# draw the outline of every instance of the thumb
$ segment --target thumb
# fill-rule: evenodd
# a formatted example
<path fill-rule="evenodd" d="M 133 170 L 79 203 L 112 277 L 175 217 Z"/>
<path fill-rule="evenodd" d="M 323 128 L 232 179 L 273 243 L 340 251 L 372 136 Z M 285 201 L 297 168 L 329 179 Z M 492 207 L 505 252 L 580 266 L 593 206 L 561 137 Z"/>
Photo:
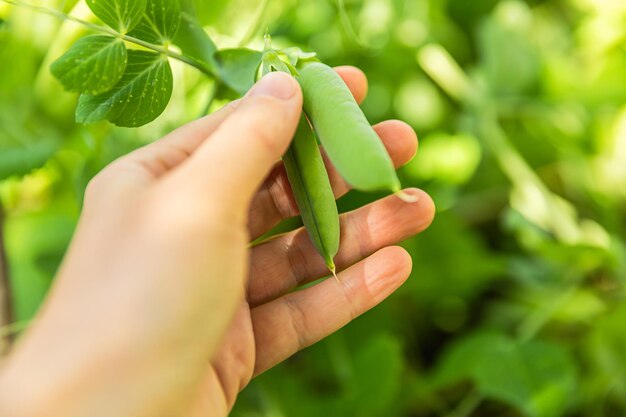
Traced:
<path fill-rule="evenodd" d="M 213 190 L 229 204 L 245 205 L 245 211 L 253 195 L 271 169 L 286 150 L 295 132 L 302 110 L 302 94 L 298 83 L 293 77 L 285 73 L 275 72 L 265 76 L 256 84 L 238 105 L 236 109 L 204 143 L 193 154 L 180 172 L 187 186 L 192 187 L 191 192 L 200 198 L 212 199 L 207 190 Z"/>

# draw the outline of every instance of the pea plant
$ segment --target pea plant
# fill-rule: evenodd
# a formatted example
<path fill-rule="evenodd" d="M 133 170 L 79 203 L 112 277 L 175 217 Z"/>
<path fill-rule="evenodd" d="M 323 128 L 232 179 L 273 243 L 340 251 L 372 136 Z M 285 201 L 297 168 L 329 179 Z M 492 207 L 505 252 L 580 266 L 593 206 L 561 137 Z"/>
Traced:
<path fill-rule="evenodd" d="M 400 192 L 400 183 L 388 154 L 344 82 L 334 70 L 317 60 L 314 53 L 306 53 L 298 48 L 274 49 L 267 34 L 264 50 L 258 51 L 244 48 L 219 50 L 203 28 L 195 12 L 192 0 L 86 0 L 87 5 L 102 24 L 87 22 L 68 15 L 55 15 L 80 23 L 96 33 L 82 37 L 51 65 L 51 71 L 67 91 L 80 94 L 75 113 L 76 123 L 91 123 L 106 121 L 122 127 L 139 127 L 156 119 L 165 109 L 172 95 L 173 78 L 170 60 L 174 59 L 196 68 L 208 77 L 214 78 L 226 96 L 235 97 L 245 94 L 259 77 L 273 71 L 284 71 L 296 77 L 300 83 L 304 94 L 304 110 L 294 139 L 283 159 L 290 183 L 304 223 L 313 244 L 324 259 L 329 270 L 336 276 L 334 258 L 339 249 L 340 231 L 337 207 L 326 168 L 318 144 L 319 140 L 333 165 L 353 188 L 364 191 L 390 191 L 405 199 L 410 198 Z"/>

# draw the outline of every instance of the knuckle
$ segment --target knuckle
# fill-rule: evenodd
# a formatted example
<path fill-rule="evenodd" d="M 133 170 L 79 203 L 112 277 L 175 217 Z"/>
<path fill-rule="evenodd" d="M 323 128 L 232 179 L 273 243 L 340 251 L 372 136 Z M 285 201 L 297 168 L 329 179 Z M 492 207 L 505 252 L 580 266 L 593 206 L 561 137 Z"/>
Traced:
<path fill-rule="evenodd" d="M 85 189 L 85 200 L 95 199 L 108 191 L 119 177 L 120 166 L 123 164 L 124 156 L 114 161 L 89 180 Z"/>
<path fill-rule="evenodd" d="M 348 321 L 352 321 L 357 318 L 360 314 L 360 309 L 354 300 L 358 299 L 358 289 L 347 280 L 343 280 L 341 283 L 341 290 L 348 308 Z"/>
<path fill-rule="evenodd" d="M 250 99 L 248 106 L 253 111 L 246 112 L 244 121 L 246 128 L 251 129 L 253 133 L 261 139 L 265 139 L 265 143 L 272 144 L 276 142 L 275 137 L 276 133 L 281 131 L 284 125 L 286 119 L 289 115 L 288 109 L 283 102 L 275 98 L 267 96 L 258 96 Z"/>
<path fill-rule="evenodd" d="M 259 129 L 255 129 L 254 134 L 258 144 L 263 150 L 263 151 L 270 155 L 276 155 L 282 153 L 282 147 L 280 142 L 276 140 L 276 136 L 275 129 L 271 129 L 267 126 L 263 126 L 263 127 Z"/>
<path fill-rule="evenodd" d="M 292 297 L 285 297 L 285 303 L 291 324 L 292 330 L 294 334 L 293 336 L 297 344 L 296 348 L 298 351 L 310 345 L 310 341 L 308 336 L 310 332 L 307 325 L 306 315 L 298 302 Z"/>
<path fill-rule="evenodd" d="M 89 181 L 85 189 L 84 198 L 86 202 L 96 199 L 99 195 L 103 193 L 106 186 L 106 181 L 105 176 L 107 176 L 106 170 L 99 173 L 90 180 Z"/>
<path fill-rule="evenodd" d="M 90 200 L 95 197 L 98 193 L 99 185 L 98 177 L 96 176 L 95 176 L 87 183 L 84 194 L 85 200 Z"/>
<path fill-rule="evenodd" d="M 285 177 L 279 177 L 267 185 L 267 192 L 269 196 L 277 217 L 280 220 L 292 217 L 298 215 L 298 208 L 294 197 L 290 187 Z"/>
<path fill-rule="evenodd" d="M 309 276 L 309 257 L 305 252 L 301 241 L 294 240 L 286 245 L 284 252 L 288 262 L 293 286 L 297 287 L 303 283 L 305 277 Z M 298 237 L 304 237 L 303 240 L 308 239 L 308 235 L 306 233 L 298 235 Z"/>
<path fill-rule="evenodd" d="M 371 251 L 370 248 L 372 247 L 371 240 L 371 232 L 368 228 L 368 225 L 358 221 L 355 217 L 356 217 L 354 212 L 350 212 L 345 214 L 343 225 L 346 227 L 346 235 L 353 239 L 355 245 L 358 252 L 358 257 L 363 258 L 369 255 Z"/>

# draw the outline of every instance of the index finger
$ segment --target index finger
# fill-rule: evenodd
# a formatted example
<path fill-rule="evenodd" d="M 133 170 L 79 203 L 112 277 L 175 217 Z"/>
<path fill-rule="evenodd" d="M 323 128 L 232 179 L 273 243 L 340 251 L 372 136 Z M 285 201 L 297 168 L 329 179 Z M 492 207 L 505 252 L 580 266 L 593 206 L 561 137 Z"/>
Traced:
<path fill-rule="evenodd" d="M 142 163 L 146 166 L 153 167 L 155 176 L 158 176 L 180 164 L 191 154 L 233 113 L 240 101 L 236 100 L 218 111 L 212 114 L 191 122 L 175 130 L 159 140 L 143 147 L 127 155 L 124 159 Z M 366 97 L 368 88 L 366 75 L 359 69 L 352 66 L 340 66 L 335 68 L 338 73 L 352 92 L 357 102 L 361 103 Z"/>
<path fill-rule="evenodd" d="M 255 376 L 263 372 L 297 352 L 331 334 L 381 302 L 402 285 L 409 276 L 413 265 L 409 255 L 403 248 L 391 246 L 383 249 L 338 274 L 340 280 L 328 279 L 314 286 L 287 294 L 280 298 L 252 309 L 251 316 L 254 329 L 256 351 Z"/>
<path fill-rule="evenodd" d="M 368 90 L 368 84 L 366 75 L 358 68 L 351 66 L 340 66 L 334 68 L 344 81 L 354 96 L 356 101 L 360 104 L 365 100 Z"/>

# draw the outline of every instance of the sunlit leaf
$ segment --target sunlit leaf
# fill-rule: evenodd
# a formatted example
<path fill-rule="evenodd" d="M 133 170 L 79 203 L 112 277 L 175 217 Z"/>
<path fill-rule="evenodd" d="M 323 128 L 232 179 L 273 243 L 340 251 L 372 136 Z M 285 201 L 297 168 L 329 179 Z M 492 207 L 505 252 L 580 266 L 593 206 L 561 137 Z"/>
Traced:
<path fill-rule="evenodd" d="M 180 23 L 174 42 L 187 57 L 191 58 L 199 63 L 210 73 L 216 73 L 218 71 L 214 56 L 217 50 L 216 45 L 203 28 L 198 20 L 195 7 L 192 0 L 180 0 L 182 8 Z"/>
<path fill-rule="evenodd" d="M 173 85 L 173 78 L 170 65 L 166 57 L 152 52 L 131 50 L 128 54 L 128 62 L 126 70 L 121 80 L 111 91 L 98 95 L 81 95 L 76 111 L 76 120 L 81 123 L 91 123 L 107 119 L 118 126 L 131 127 L 140 126 L 150 122 L 160 115 L 167 105 L 171 96 Z"/>
<path fill-rule="evenodd" d="M 60 145 L 52 141 L 42 141 L 38 143 L 27 146 L 14 147 L 7 149 L 0 148 L 0 181 L 14 175 L 20 176 L 27 174 L 33 170 L 42 166 L 54 153 L 58 149 Z"/>
<path fill-rule="evenodd" d="M 127 59 L 127 53 L 125 45 L 120 39 L 109 36 L 94 35 L 85 37 L 76 42 L 68 51 L 51 65 L 51 72 L 63 85 L 66 90 L 74 92 L 94 94 L 98 94 L 111 89 L 121 78 L 125 70 Z"/>
<path fill-rule="evenodd" d="M 181 16 L 181 10 L 179 0 L 148 0 L 144 14 L 139 24 L 128 34 L 137 38 L 156 44 L 165 44 L 171 42 L 176 34 L 179 27 Z"/>
<path fill-rule="evenodd" d="M 140 21 L 146 7 L 146 0 L 85 0 L 89 7 L 95 15 L 112 28 L 117 30 L 121 33 L 126 33 L 134 28 Z"/>

